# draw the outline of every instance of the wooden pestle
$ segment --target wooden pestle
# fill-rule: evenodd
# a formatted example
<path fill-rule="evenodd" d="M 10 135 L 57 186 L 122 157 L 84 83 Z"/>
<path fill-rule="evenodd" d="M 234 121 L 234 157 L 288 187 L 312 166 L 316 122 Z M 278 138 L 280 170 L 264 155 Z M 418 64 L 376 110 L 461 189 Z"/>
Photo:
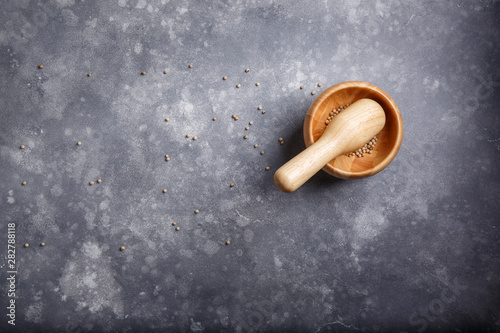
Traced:
<path fill-rule="evenodd" d="M 277 170 L 274 176 L 274 182 L 279 189 L 284 192 L 293 192 L 301 186 L 330 161 L 336 157 L 349 152 L 356 150 L 361 147 L 382 130 L 385 124 L 386 119 L 384 110 L 378 103 L 373 100 L 364 98 L 357 101 L 335 116 L 326 128 L 324 133 L 317 141 Z"/>

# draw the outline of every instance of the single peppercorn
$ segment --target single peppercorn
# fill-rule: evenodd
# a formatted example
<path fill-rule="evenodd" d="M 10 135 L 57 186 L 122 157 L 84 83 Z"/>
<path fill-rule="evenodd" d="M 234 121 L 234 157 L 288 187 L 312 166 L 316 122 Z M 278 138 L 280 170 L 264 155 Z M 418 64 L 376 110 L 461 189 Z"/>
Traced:
<path fill-rule="evenodd" d="M 312 90 L 311 95 L 315 95 L 316 93 L 317 92 L 313 91 Z"/>
<path fill-rule="evenodd" d="M 169 122 L 170 119 L 167 117 L 166 119 L 165 117 L 165 122 Z"/>
<path fill-rule="evenodd" d="M 228 239 L 225 244 L 228 245 L 230 245 L 230 241 Z"/>
<path fill-rule="evenodd" d="M 254 144 L 254 148 L 257 148 L 258 146 L 258 144 Z"/>
<path fill-rule="evenodd" d="M 180 230 L 180 227 L 176 227 L 175 230 L 178 231 Z"/>
<path fill-rule="evenodd" d="M 167 74 L 168 73 L 166 69 L 165 71 L 164 69 L 163 74 Z"/>
<path fill-rule="evenodd" d="M 97 182 L 97 183 L 101 183 L 102 181 L 102 179 L 98 179 Z"/>
<path fill-rule="evenodd" d="M 259 86 L 260 86 L 260 83 L 258 82 L 254 85 Z"/>
<path fill-rule="evenodd" d="M 90 181 L 89 184 L 90 186 L 94 185 L 94 181 Z"/>
<path fill-rule="evenodd" d="M 317 85 L 318 87 L 322 87 L 322 83 L 318 83 Z"/>
<path fill-rule="evenodd" d="M 246 125 L 245 130 L 249 130 L 249 127 L 247 126 Z"/>
<path fill-rule="evenodd" d="M 233 184 L 232 182 L 230 185 L 231 188 L 235 186 L 234 182 Z"/>
<path fill-rule="evenodd" d="M 301 91 L 304 87 L 302 86 L 300 86 Z"/>
<path fill-rule="evenodd" d="M 87 76 L 90 77 L 93 75 L 90 73 L 88 73 Z"/>
<path fill-rule="evenodd" d="M 197 136 L 193 136 L 192 141 L 193 139 L 193 141 L 198 139 Z"/>
<path fill-rule="evenodd" d="M 22 184 L 22 185 L 26 185 L 27 183 L 27 181 L 23 181 Z"/>
<path fill-rule="evenodd" d="M 38 67 L 39 69 L 43 69 L 44 67 L 41 63 Z"/>
<path fill-rule="evenodd" d="M 189 64 L 188 66 L 189 68 L 193 68 L 193 64 Z"/>
<path fill-rule="evenodd" d="M 253 125 L 253 121 L 251 121 L 250 120 L 249 125 Z"/>
<path fill-rule="evenodd" d="M 196 214 L 200 213 L 199 212 L 199 210 L 197 209 L 193 212 Z"/>
<path fill-rule="evenodd" d="M 216 117 L 212 117 L 214 118 L 211 120 L 216 121 Z"/>
<path fill-rule="evenodd" d="M 41 247 L 42 245 L 42 247 L 46 245 L 46 243 L 45 242 L 41 242 L 40 245 Z"/>
<path fill-rule="evenodd" d="M 25 149 L 25 145 L 21 145 L 20 148 L 21 149 Z"/>
<path fill-rule="evenodd" d="M 162 193 L 163 191 L 163 193 L 167 193 L 167 189 L 163 189 Z"/>
<path fill-rule="evenodd" d="M 241 86 L 242 85 L 238 84 L 237 83 L 236 88 L 240 88 Z"/>
<path fill-rule="evenodd" d="M 267 112 L 264 110 L 263 109 L 262 114 L 265 114 Z"/>
<path fill-rule="evenodd" d="M 258 106 L 257 108 L 258 110 L 262 110 L 262 106 Z"/>
<path fill-rule="evenodd" d="M 146 75 L 146 73 L 147 72 L 143 71 L 142 70 L 141 75 L 145 76 L 143 75 Z"/>
<path fill-rule="evenodd" d="M 242 138 L 247 139 L 248 139 L 248 135 L 246 135 Z"/>
<path fill-rule="evenodd" d="M 80 146 L 82 145 L 82 142 L 77 142 L 77 145 Z"/>
<path fill-rule="evenodd" d="M 251 70 L 248 68 L 244 70 L 246 71 L 245 72 L 247 73 Z"/>
<path fill-rule="evenodd" d="M 176 222 L 172 222 L 172 226 L 176 226 L 177 223 Z"/>
<path fill-rule="evenodd" d="M 261 151 L 260 154 L 263 155 L 264 155 L 264 151 Z"/>
<path fill-rule="evenodd" d="M 227 80 L 227 76 L 223 76 L 222 80 L 223 78 L 223 80 Z"/>
<path fill-rule="evenodd" d="M 190 138 L 192 136 L 189 134 L 190 133 L 186 134 L 186 138 Z"/>
<path fill-rule="evenodd" d="M 268 167 L 267 165 L 265 168 L 266 171 L 269 171 L 270 169 L 269 165 Z"/>
<path fill-rule="evenodd" d="M 24 246 L 26 248 L 27 248 L 31 245 L 29 243 L 25 243 Z"/>
<path fill-rule="evenodd" d="M 125 250 L 125 246 L 121 246 L 120 249 L 120 251 L 124 251 Z"/>

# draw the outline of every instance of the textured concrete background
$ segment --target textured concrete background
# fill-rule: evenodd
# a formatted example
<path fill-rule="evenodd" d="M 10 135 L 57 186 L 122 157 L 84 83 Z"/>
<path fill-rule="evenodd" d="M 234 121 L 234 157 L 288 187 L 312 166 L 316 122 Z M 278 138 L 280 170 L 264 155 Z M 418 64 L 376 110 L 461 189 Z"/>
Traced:
<path fill-rule="evenodd" d="M 406 331 L 500 331 L 500 207 L 500 53 L 500 1 L 431 1 L 402 4 L 398 1 L 284 1 L 52 0 L 0 0 L 0 175 L 0 244 L 2 331 L 121 332 L 143 331 L 174 332 L 267 332 Z M 350 79 L 371 82 L 388 92 L 400 107 L 405 127 L 404 142 L 396 159 L 383 172 L 364 180 L 342 181 L 320 172 L 293 195 L 279 192 L 272 181 L 273 171 L 303 149 L 302 127 L 306 111 L 316 96 L 309 94 Z M 16 224 L 16 327 L 8 325 L 7 241 L 8 223 Z M 197 142 L 185 137 L 186 133 L 198 136 Z M 260 104 L 267 111 L 264 116 L 256 109 Z M 249 131 L 243 130 L 250 120 L 254 122 Z M 181 230 L 176 232 L 171 222 L 176 221 Z M 101 177 L 103 183 L 88 186 Z"/>

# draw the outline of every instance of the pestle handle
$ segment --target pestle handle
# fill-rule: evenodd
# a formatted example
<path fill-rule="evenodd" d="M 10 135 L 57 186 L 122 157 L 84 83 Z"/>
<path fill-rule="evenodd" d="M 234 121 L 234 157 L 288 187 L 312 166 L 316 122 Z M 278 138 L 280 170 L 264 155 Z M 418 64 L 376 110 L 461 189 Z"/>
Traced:
<path fill-rule="evenodd" d="M 279 189 L 284 192 L 293 192 L 302 185 L 329 162 L 336 157 L 355 150 L 362 146 L 382 130 L 385 124 L 385 113 L 382 107 L 376 102 L 370 99 L 360 99 L 351 105 L 335 117 L 326 128 L 324 133 L 316 142 L 278 169 L 274 176 L 274 182 Z"/>

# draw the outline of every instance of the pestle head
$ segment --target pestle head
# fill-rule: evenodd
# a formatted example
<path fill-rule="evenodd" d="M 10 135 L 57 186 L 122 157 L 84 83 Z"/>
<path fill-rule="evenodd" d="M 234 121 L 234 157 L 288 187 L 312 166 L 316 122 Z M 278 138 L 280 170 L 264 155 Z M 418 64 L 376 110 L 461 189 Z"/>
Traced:
<path fill-rule="evenodd" d="M 335 117 L 333 121 L 329 124 L 321 137 L 312 145 L 277 170 L 274 176 L 275 185 L 282 191 L 287 192 L 292 192 L 302 185 L 331 160 L 338 156 L 357 149 L 363 145 L 382 130 L 385 124 L 386 119 L 384 110 L 378 103 L 370 99 L 360 99 L 351 105 Z"/>
<path fill-rule="evenodd" d="M 317 143 L 321 140 L 328 140 L 330 143 L 329 147 L 335 143 L 335 147 L 339 149 L 342 148 L 340 152 L 331 158 L 332 159 L 339 155 L 353 151 L 362 146 L 383 129 L 386 120 L 384 110 L 376 101 L 365 98 L 355 102 L 335 117 L 333 121 L 326 127 L 325 131 Z"/>

